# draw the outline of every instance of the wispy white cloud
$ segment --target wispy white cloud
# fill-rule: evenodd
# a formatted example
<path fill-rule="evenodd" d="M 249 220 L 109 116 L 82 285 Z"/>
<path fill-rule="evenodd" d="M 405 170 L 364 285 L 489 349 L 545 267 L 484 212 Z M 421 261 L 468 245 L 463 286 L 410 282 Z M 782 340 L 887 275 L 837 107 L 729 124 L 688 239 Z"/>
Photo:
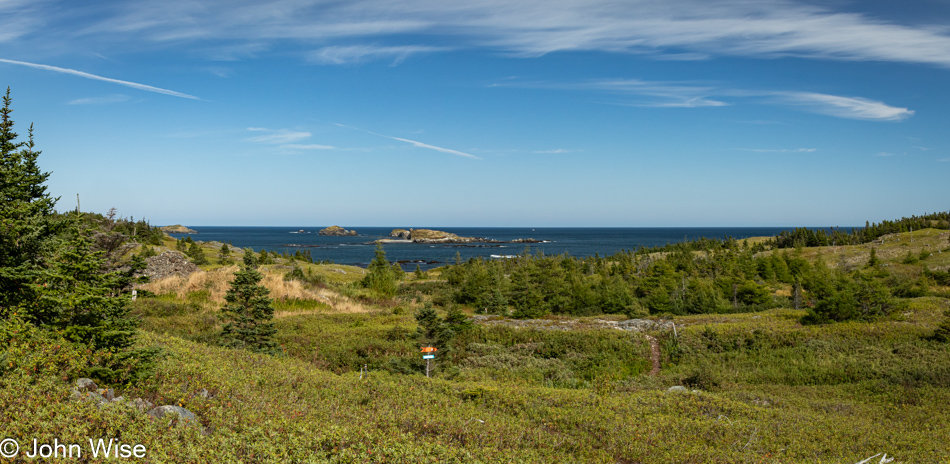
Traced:
<path fill-rule="evenodd" d="M 10 42 L 27 35 L 43 27 L 43 16 L 40 12 L 41 2 L 35 2 L 31 0 L 0 0 L 0 43 Z"/>
<path fill-rule="evenodd" d="M 742 150 L 760 153 L 812 153 L 818 150 L 815 148 L 800 148 L 796 149 L 744 149 Z"/>
<path fill-rule="evenodd" d="M 90 97 L 71 100 L 66 104 L 73 105 L 100 104 L 107 104 L 124 102 L 130 100 L 131 96 L 120 94 L 114 94 L 100 97 Z"/>
<path fill-rule="evenodd" d="M 563 149 L 554 149 L 552 150 L 537 150 L 532 152 L 532 153 L 541 154 L 562 154 L 571 152 L 571 150 Z"/>
<path fill-rule="evenodd" d="M 88 73 L 72 69 L 33 63 L 3 59 L 0 59 L 0 63 L 5 63 L 71 75 L 125 86 L 145 91 L 189 99 L 193 99 L 198 100 L 199 98 L 194 96 L 174 91 L 138 83 L 109 78 Z"/>
<path fill-rule="evenodd" d="M 104 43 L 142 47 L 142 41 L 172 45 L 198 42 L 219 44 L 222 48 L 247 43 L 272 43 L 280 41 L 310 44 L 318 41 L 333 46 L 352 46 L 355 40 L 372 42 L 426 38 L 440 44 L 452 42 L 454 48 L 483 48 L 521 56 L 536 56 L 558 51 L 587 50 L 647 54 L 674 59 L 700 59 L 706 56 L 738 56 L 764 58 L 787 56 L 839 60 L 867 60 L 929 64 L 950 68 L 950 37 L 947 26 L 935 18 L 932 23 L 904 24 L 861 13 L 836 11 L 832 3 L 822 6 L 795 0 L 721 1 L 695 0 L 561 0 L 553 3 L 547 0 L 485 0 L 474 2 L 367 0 L 344 2 L 317 0 L 281 0 L 273 3 L 250 0 L 212 0 L 197 2 L 182 0 L 144 0 L 103 9 L 103 19 L 91 26 L 68 26 L 87 22 L 62 20 L 66 35 Z M 39 32 L 40 25 L 28 24 L 27 32 Z M 86 13 L 78 9 L 71 13 L 77 17 Z M 26 36 L 20 30 L 13 37 Z"/>
<path fill-rule="evenodd" d="M 245 130 L 252 132 L 261 132 L 261 135 L 248 138 L 247 141 L 258 143 L 281 145 L 282 144 L 290 144 L 313 136 L 310 132 L 298 131 L 294 131 L 286 129 L 273 129 L 249 127 Z"/>
<path fill-rule="evenodd" d="M 922 151 L 928 151 L 931 149 L 927 147 L 918 146 L 914 146 L 912 147 Z"/>
<path fill-rule="evenodd" d="M 215 66 L 203 67 L 202 70 L 218 77 L 224 78 L 228 78 L 232 75 L 232 70 L 228 68 L 224 67 Z"/>
<path fill-rule="evenodd" d="M 810 92 L 792 91 L 756 91 L 682 82 L 658 82 L 633 79 L 613 79 L 572 83 L 526 82 L 509 81 L 491 85 L 495 87 L 517 87 L 568 90 L 592 91 L 637 98 L 633 99 L 627 98 L 606 102 L 617 105 L 666 108 L 687 108 L 727 106 L 734 103 L 722 101 L 723 97 L 733 100 L 795 107 L 805 111 L 843 118 L 879 121 L 901 121 L 913 115 L 915 111 L 904 108 L 891 106 L 882 102 L 859 97 L 849 97 Z"/>
<path fill-rule="evenodd" d="M 400 63 L 413 54 L 428 53 L 446 50 L 446 48 L 425 46 L 383 46 L 361 45 L 354 45 L 350 46 L 328 46 L 312 52 L 309 56 L 310 61 L 323 64 L 351 64 L 380 59 L 392 59 L 394 64 Z"/>
<path fill-rule="evenodd" d="M 639 97 L 635 99 L 626 99 L 607 102 L 611 104 L 628 106 L 670 108 L 687 108 L 729 106 L 729 103 L 709 98 L 718 92 L 715 87 L 678 82 L 671 82 L 649 81 L 634 79 L 602 79 L 576 83 L 520 82 L 512 81 L 494 84 L 495 87 L 514 87 L 543 88 L 559 90 L 576 90 L 600 92 L 628 97 L 633 96 Z"/>
<path fill-rule="evenodd" d="M 817 113 L 844 118 L 883 121 L 901 121 L 913 115 L 914 111 L 909 109 L 891 106 L 882 102 L 858 97 L 847 97 L 808 92 L 775 92 L 774 95 L 781 101 L 787 104 L 801 107 Z"/>
<path fill-rule="evenodd" d="M 894 156 L 894 153 L 886 152 L 879 152 L 875 154 L 875 156 L 880 157 L 889 157 Z"/>
<path fill-rule="evenodd" d="M 481 159 L 481 158 L 471 154 L 455 150 L 432 145 L 421 142 L 403 138 L 389 136 L 343 124 L 333 123 L 335 125 L 342 127 L 359 131 L 386 138 L 411 144 L 417 147 L 429 149 L 445 153 L 472 159 Z"/>

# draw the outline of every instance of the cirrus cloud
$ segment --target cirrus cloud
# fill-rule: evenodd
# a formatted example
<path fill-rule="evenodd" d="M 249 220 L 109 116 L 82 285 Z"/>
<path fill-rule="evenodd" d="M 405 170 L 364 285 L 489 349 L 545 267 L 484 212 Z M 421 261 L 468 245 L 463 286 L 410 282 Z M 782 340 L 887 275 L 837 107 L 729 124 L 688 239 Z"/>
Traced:
<path fill-rule="evenodd" d="M 157 44 L 169 46 L 200 43 L 225 48 L 245 46 L 265 47 L 280 42 L 308 45 L 315 43 L 328 44 L 316 56 L 328 63 L 346 62 L 355 55 L 362 59 L 389 58 L 409 50 L 393 43 L 422 39 L 430 42 L 411 47 L 442 48 L 447 41 L 454 48 L 484 49 L 519 56 L 537 56 L 560 51 L 598 51 L 645 54 L 667 59 L 693 60 L 719 56 L 770 58 L 789 56 L 828 60 L 905 62 L 950 67 L 950 36 L 943 22 L 909 24 L 884 20 L 866 13 L 836 10 L 833 5 L 821 6 L 793 0 L 724 1 L 688 0 L 653 1 L 649 0 L 565 0 L 554 3 L 544 0 L 486 0 L 475 2 L 364 0 L 336 2 L 325 0 L 285 0 L 274 3 L 249 0 L 145 0 L 96 5 L 98 22 L 88 24 L 89 11 L 63 3 L 54 17 L 57 32 L 50 37 L 48 24 L 29 19 L 30 2 L 13 2 L 6 15 L 10 20 L 0 20 L 0 31 L 10 31 L 0 41 L 10 42 L 33 36 L 37 40 L 70 40 L 78 47 L 94 45 L 147 48 Z M 360 47 L 381 47 L 365 54 Z M 404 51 L 383 51 L 388 47 Z"/>

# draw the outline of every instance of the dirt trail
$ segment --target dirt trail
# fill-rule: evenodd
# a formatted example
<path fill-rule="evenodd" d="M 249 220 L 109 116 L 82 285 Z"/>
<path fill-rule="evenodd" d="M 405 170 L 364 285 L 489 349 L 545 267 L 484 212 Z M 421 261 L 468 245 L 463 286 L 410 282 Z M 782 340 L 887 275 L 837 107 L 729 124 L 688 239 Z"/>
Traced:
<path fill-rule="evenodd" d="M 656 338 L 652 336 L 648 335 L 644 335 L 650 344 L 651 350 L 651 354 L 652 368 L 648 375 L 655 376 L 659 374 L 660 368 L 660 349 L 659 344 Z"/>

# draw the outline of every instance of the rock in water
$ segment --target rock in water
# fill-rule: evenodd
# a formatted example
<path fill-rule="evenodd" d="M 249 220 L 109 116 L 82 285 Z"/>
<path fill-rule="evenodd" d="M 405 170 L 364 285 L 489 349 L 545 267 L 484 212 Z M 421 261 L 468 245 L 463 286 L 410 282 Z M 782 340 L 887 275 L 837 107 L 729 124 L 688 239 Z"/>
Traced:
<path fill-rule="evenodd" d="M 339 226 L 334 225 L 323 229 L 319 230 L 319 235 L 326 236 L 356 236 L 357 232 L 353 230 L 347 230 Z"/>

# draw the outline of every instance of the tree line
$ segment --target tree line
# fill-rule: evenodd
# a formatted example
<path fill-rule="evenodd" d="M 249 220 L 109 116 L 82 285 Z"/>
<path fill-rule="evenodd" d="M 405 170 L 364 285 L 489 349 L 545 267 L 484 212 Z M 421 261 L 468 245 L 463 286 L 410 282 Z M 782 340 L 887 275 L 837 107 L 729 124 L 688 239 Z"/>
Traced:
<path fill-rule="evenodd" d="M 818 246 L 853 245 L 869 243 L 885 235 L 899 233 L 910 232 L 927 228 L 950 229 L 950 212 L 936 212 L 919 216 L 904 217 L 898 220 L 885 220 L 878 223 L 867 222 L 864 228 L 854 228 L 849 232 L 836 228 L 829 230 L 819 229 L 799 228 L 789 231 L 783 231 L 765 243 L 765 245 L 774 248 L 814 247 Z"/>
<path fill-rule="evenodd" d="M 832 268 L 820 258 L 812 262 L 804 258 L 802 249 L 783 249 L 761 252 L 761 246 L 733 240 L 706 240 L 665 246 L 662 253 L 648 247 L 606 256 L 579 258 L 564 254 L 552 256 L 526 251 L 511 259 L 493 260 L 474 258 L 447 266 L 442 273 L 446 283 L 445 298 L 449 303 L 469 305 L 478 313 L 499 314 L 522 318 L 538 318 L 549 314 L 577 316 L 608 314 L 625 314 L 630 317 L 663 314 L 688 314 L 746 312 L 784 306 L 809 311 L 803 322 L 817 323 L 848 320 L 869 320 L 888 314 L 898 306 L 895 298 L 927 295 L 930 288 L 944 280 L 943 272 L 926 270 L 918 278 L 887 272 L 873 255 L 867 266 L 855 268 L 844 266 Z"/>

